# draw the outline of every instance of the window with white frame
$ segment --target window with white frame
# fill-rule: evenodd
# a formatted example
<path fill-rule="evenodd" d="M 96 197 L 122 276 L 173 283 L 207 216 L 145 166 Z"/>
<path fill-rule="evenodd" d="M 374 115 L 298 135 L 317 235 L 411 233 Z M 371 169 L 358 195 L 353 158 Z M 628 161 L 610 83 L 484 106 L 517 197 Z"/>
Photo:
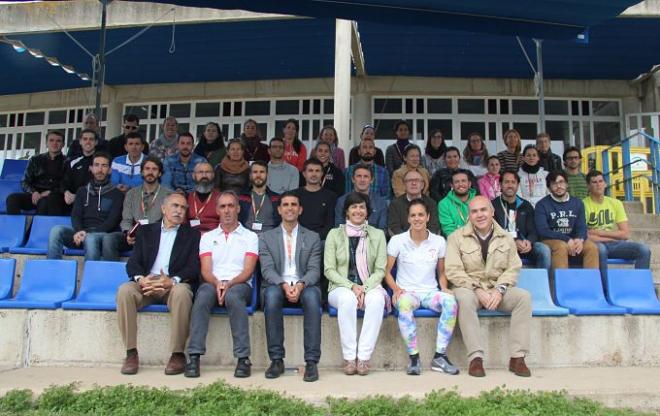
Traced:
<path fill-rule="evenodd" d="M 539 131 L 539 117 L 538 100 L 533 97 L 464 97 L 422 96 L 403 97 L 399 96 L 374 96 L 372 110 L 373 120 L 377 130 L 377 137 L 380 148 L 394 140 L 393 126 L 397 120 L 404 119 L 412 125 L 412 141 L 424 142 L 431 132 L 437 129 L 441 130 L 448 142 L 462 149 L 465 145 L 468 135 L 473 132 L 478 132 L 484 137 L 491 152 L 502 150 L 505 146 L 501 139 L 505 131 L 511 128 L 517 129 L 525 142 L 534 141 Z M 546 132 L 550 134 L 553 141 L 553 148 L 560 150 L 569 145 L 576 145 L 583 148 L 595 145 L 616 143 L 623 136 L 622 125 L 621 102 L 617 99 L 588 99 L 556 98 L 545 99 L 545 116 Z"/>
<path fill-rule="evenodd" d="M 89 108 L 75 107 L 73 108 L 60 108 L 44 110 L 29 110 L 0 113 L 0 148 L 2 159 L 10 158 L 14 159 L 21 158 L 25 159 L 36 154 L 46 152 L 46 136 L 49 131 L 58 130 L 64 133 L 66 139 L 65 152 L 72 141 L 79 136 L 83 128 L 84 116 L 90 112 Z M 105 124 L 107 113 L 106 108 L 103 108 L 101 120 L 101 135 L 105 135 Z"/>

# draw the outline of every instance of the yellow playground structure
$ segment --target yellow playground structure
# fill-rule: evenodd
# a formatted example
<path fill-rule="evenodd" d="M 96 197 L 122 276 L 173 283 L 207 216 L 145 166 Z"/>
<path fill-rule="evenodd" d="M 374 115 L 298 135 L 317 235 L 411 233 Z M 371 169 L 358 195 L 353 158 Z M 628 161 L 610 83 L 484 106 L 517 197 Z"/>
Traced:
<path fill-rule="evenodd" d="M 652 174 L 652 168 L 646 163 L 649 159 L 650 149 L 643 147 L 631 147 L 631 163 L 633 191 L 633 196 L 634 200 L 639 200 L 643 204 L 645 213 L 654 213 L 653 194 L 653 190 L 650 181 Z M 618 169 L 623 165 L 622 150 L 620 146 L 616 146 L 609 150 L 609 167 L 613 174 L 609 175 L 610 195 L 623 201 L 625 197 L 623 177 L 623 169 Z M 584 174 L 595 169 L 603 172 L 602 151 L 608 148 L 609 146 L 600 145 L 588 147 L 582 150 L 582 170 Z"/>

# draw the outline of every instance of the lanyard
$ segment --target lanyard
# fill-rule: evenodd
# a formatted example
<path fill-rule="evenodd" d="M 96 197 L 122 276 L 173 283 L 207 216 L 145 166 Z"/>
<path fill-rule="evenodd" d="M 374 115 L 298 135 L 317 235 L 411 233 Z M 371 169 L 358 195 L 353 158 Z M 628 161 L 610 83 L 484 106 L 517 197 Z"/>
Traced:
<path fill-rule="evenodd" d="M 144 200 L 145 196 L 146 196 L 143 189 L 142 193 L 141 204 L 141 209 L 143 217 L 146 217 L 146 212 Z M 148 206 L 149 211 L 153 206 L 154 202 L 157 197 L 160 190 L 160 184 L 154 194 L 153 198 L 152 199 Z"/>
<path fill-rule="evenodd" d="M 254 221 L 257 222 L 257 217 L 263 206 L 267 195 L 268 194 L 264 193 L 259 207 L 258 210 L 256 207 L 255 200 L 254 196 L 251 196 L 252 208 L 254 216 Z"/>
<path fill-rule="evenodd" d="M 528 181 L 528 185 L 529 197 L 533 197 L 534 196 L 534 192 L 533 191 L 535 186 L 536 185 L 532 182 L 536 180 L 536 175 L 534 175 L 528 173 L 527 176 Z"/>
<path fill-rule="evenodd" d="M 504 215 L 504 219 L 505 223 L 503 228 L 508 231 L 516 231 L 515 220 L 516 222 L 517 211 L 514 209 L 508 209 L 508 203 L 505 207 L 504 200 L 500 197 L 500 202 Z M 513 229 L 508 228 L 513 225 Z"/>
<path fill-rule="evenodd" d="M 291 267 L 293 266 L 293 246 L 292 248 L 293 243 L 292 239 L 292 235 L 290 234 L 285 230 L 286 247 L 287 253 L 288 266 Z"/>
<path fill-rule="evenodd" d="M 199 219 L 199 214 L 202 213 L 208 204 L 212 197 L 213 192 L 210 193 L 205 202 L 199 210 L 197 208 L 197 202 L 198 198 L 197 197 L 198 193 L 196 191 L 195 194 L 195 198 L 193 198 L 194 211 L 194 215 L 195 219 Z"/>
<path fill-rule="evenodd" d="M 462 212 L 461 205 L 456 204 L 456 202 L 452 201 L 453 204 L 457 210 L 458 213 L 464 225 L 466 224 L 466 220 L 465 216 Z"/>
<path fill-rule="evenodd" d="M 322 183 L 321 185 L 323 188 L 325 184 L 328 177 L 328 174 L 331 168 L 332 163 L 329 163 L 327 168 L 326 168 L 324 173 Z"/>

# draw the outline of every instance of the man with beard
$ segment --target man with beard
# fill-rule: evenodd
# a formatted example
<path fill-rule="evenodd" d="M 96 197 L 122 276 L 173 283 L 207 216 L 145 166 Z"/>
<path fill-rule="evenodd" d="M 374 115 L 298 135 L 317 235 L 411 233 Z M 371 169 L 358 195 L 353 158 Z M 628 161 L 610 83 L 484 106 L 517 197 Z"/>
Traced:
<path fill-rule="evenodd" d="M 458 148 L 452 146 L 447 148 L 445 155 L 446 168 L 442 168 L 436 171 L 431 180 L 430 189 L 430 195 L 434 200 L 439 202 L 444 198 L 445 198 L 452 188 L 452 178 L 454 173 L 460 170 L 466 173 L 471 184 L 470 187 L 474 190 L 476 195 L 478 192 L 478 183 L 476 178 L 470 170 L 463 169 L 460 157 L 460 152 Z"/>
<path fill-rule="evenodd" d="M 95 131 L 91 130 L 83 130 L 80 135 L 79 141 L 82 151 L 82 155 L 74 158 L 68 158 L 65 164 L 64 176 L 61 182 L 61 188 L 60 193 L 63 197 L 58 201 L 55 215 L 66 215 L 70 212 L 74 202 L 76 194 L 79 188 L 87 185 L 91 178 L 91 168 L 93 156 L 97 150 L 96 148 L 98 137 Z"/>
<path fill-rule="evenodd" d="M 471 187 L 470 172 L 466 170 L 456 170 L 452 175 L 452 189 L 438 204 L 438 213 L 442 234 L 446 238 L 457 229 L 464 226 L 467 222 L 468 218 L 468 206 L 470 202 L 476 195 L 476 191 Z"/>
<path fill-rule="evenodd" d="M 160 160 L 152 157 L 147 157 L 142 162 L 140 169 L 143 182 L 140 186 L 131 189 L 126 193 L 123 206 L 122 219 L 120 226 L 121 231 L 110 233 L 104 236 L 103 243 L 103 258 L 108 261 L 118 261 L 120 253 L 132 249 L 135 243 L 137 227 L 160 222 L 162 218 L 161 207 L 165 199 L 172 191 L 168 188 L 160 184 L 159 180 L 162 174 L 163 166 Z"/>
<path fill-rule="evenodd" d="M 163 163 L 164 169 L 162 180 L 162 184 L 177 192 L 182 193 L 186 195 L 194 190 L 195 183 L 192 176 L 195 166 L 201 162 L 206 162 L 206 159 L 193 152 L 194 142 L 194 138 L 191 133 L 183 133 L 178 137 L 177 146 L 178 152 L 164 159 Z"/>
<path fill-rule="evenodd" d="M 299 219 L 300 224 L 306 228 L 318 233 L 322 241 L 324 241 L 329 231 L 334 225 L 334 210 L 337 198 L 334 192 L 322 187 L 321 182 L 323 174 L 323 170 L 322 163 L 317 159 L 314 158 L 306 160 L 303 167 L 303 175 L 307 184 L 295 191 L 299 197 L 303 210 Z"/>
<path fill-rule="evenodd" d="M 50 231 L 48 246 L 48 259 L 61 259 L 63 247 L 85 247 L 85 260 L 100 260 L 102 255 L 102 243 L 105 235 L 116 230 L 121 219 L 122 206 L 124 194 L 113 186 L 109 180 L 110 174 L 111 158 L 109 154 L 100 152 L 94 155 L 92 166 L 92 179 L 88 184 L 77 191 L 73 208 L 71 221 L 73 228 L 62 225 L 53 227 Z"/>
<path fill-rule="evenodd" d="M 352 165 L 347 168 L 345 175 L 345 193 L 349 194 L 354 191 L 353 179 L 353 171 L 359 166 L 367 166 L 371 168 L 372 172 L 372 180 L 370 186 L 370 192 L 380 196 L 388 200 L 392 199 L 391 180 L 390 175 L 385 167 L 377 164 L 374 161 L 376 150 L 374 141 L 369 139 L 363 138 L 359 146 L 358 152 L 360 159 L 357 164 Z"/>
<path fill-rule="evenodd" d="M 215 202 L 220 194 L 218 190 L 214 189 L 214 171 L 211 165 L 206 162 L 201 162 L 195 166 L 193 174 L 193 179 L 195 183 L 194 190 L 188 196 L 188 218 L 190 226 L 194 229 L 199 230 L 202 234 L 216 228 L 219 224 L 220 220 L 218 214 L 215 209 Z"/>
<path fill-rule="evenodd" d="M 281 221 L 278 211 L 277 206 L 279 202 L 279 195 L 276 194 L 266 186 L 268 178 L 268 164 L 263 161 L 254 161 L 250 169 L 250 179 L 252 186 L 249 192 L 239 195 L 241 212 L 240 210 L 239 220 L 246 228 L 258 234 L 275 228 Z"/>
<path fill-rule="evenodd" d="M 300 174 L 296 168 L 284 161 L 284 142 L 282 138 L 276 137 L 270 140 L 269 150 L 270 160 L 268 163 L 268 168 L 270 172 L 267 179 L 267 185 L 269 189 L 278 194 L 291 190 L 298 189 L 300 180 Z"/>

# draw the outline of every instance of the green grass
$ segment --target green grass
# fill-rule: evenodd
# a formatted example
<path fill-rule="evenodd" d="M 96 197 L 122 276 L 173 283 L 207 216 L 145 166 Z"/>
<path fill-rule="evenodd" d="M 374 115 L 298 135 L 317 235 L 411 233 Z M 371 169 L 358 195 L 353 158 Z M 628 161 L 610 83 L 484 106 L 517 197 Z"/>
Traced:
<path fill-rule="evenodd" d="M 498 388 L 474 398 L 464 398 L 454 391 L 438 391 L 430 393 L 422 400 L 407 398 L 398 399 L 382 396 L 371 397 L 360 400 L 351 400 L 327 398 L 325 406 L 315 406 L 298 399 L 286 397 L 274 392 L 259 390 L 242 390 L 222 382 L 183 391 L 130 386 L 101 387 L 81 392 L 76 391 L 76 385 L 54 386 L 47 389 L 39 397 L 35 397 L 30 390 L 13 390 L 0 399 L 0 415 L 164 415 L 222 415 L 241 416 L 266 415 L 270 416 L 289 415 L 299 416 L 314 415 L 343 415 L 368 416 L 375 415 L 420 416 L 459 415 L 463 416 L 508 415 L 578 416 L 583 415 L 614 416 L 630 416 L 643 414 L 634 411 L 609 409 L 589 400 L 568 398 L 564 393 L 533 393 L 522 391 L 509 391 Z"/>

